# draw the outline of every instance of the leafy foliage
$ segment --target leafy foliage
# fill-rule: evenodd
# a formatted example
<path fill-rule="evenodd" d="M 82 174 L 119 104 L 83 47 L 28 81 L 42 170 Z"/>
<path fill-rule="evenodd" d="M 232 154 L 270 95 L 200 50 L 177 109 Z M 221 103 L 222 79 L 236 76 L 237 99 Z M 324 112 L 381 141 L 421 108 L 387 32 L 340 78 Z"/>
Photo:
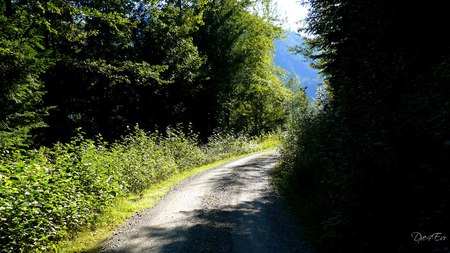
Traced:
<path fill-rule="evenodd" d="M 230 129 L 256 135 L 276 129 L 286 118 L 283 105 L 289 95 L 272 64 L 273 39 L 281 34 L 281 30 L 275 26 L 274 18 L 266 12 L 254 9 L 265 9 L 270 0 L 246 1 L 230 0 L 214 1 L 210 0 L 150 1 L 125 0 L 109 2 L 101 1 L 14 1 L 8 0 L 0 5 L 1 59 L 2 80 L 1 115 L 2 135 L 7 139 L 29 130 L 36 144 L 51 144 L 58 141 L 68 141 L 81 126 L 91 138 L 101 132 L 106 140 L 117 139 L 131 126 L 137 123 L 145 130 L 161 130 L 179 123 L 191 124 L 204 140 L 217 129 Z"/>
<path fill-rule="evenodd" d="M 450 102 L 449 92 L 444 92 L 448 83 L 448 72 L 443 71 L 443 66 L 448 67 L 449 51 L 449 41 L 438 35 L 435 40 L 417 35 L 416 30 L 441 31 L 445 16 L 439 4 L 426 6 L 398 1 L 380 1 L 310 0 L 312 11 L 309 16 L 309 30 L 314 36 L 309 39 L 310 49 L 303 50 L 313 58 L 324 75 L 328 94 L 308 116 L 299 118 L 290 133 L 284 148 L 284 164 L 280 172 L 291 177 L 289 189 L 294 193 L 302 220 L 305 220 L 320 252 L 448 252 L 448 242 L 434 242 L 419 245 L 411 239 L 411 233 L 417 231 L 427 235 L 437 232 L 448 234 L 449 222 L 449 155 L 448 142 L 450 135 L 448 124 L 450 117 L 448 107 L 442 106 Z"/>
<path fill-rule="evenodd" d="M 29 144 L 28 137 L 28 130 L 44 126 L 42 119 L 46 112 L 45 108 L 42 105 L 42 97 L 44 94 L 43 86 L 39 76 L 48 66 L 48 62 L 44 59 L 40 59 L 42 48 L 40 37 L 34 36 L 30 36 L 26 34 L 27 30 L 21 22 L 28 23 L 24 20 L 28 17 L 23 14 L 17 17 L 7 19 L 6 17 L 0 16 L 0 106 L 0 149 L 7 148 L 11 148 L 11 143 L 9 139 L 21 140 L 20 142 L 14 141 L 12 143 L 23 145 Z"/>
<path fill-rule="evenodd" d="M 267 12 L 255 11 L 255 6 L 268 7 L 269 0 L 248 1 L 234 0 L 119 0 L 115 1 L 55 0 L 6 0 L 0 2 L 0 234 L 2 252 L 47 251 L 53 242 L 66 236 L 67 231 L 74 231 L 94 223 L 97 215 L 116 198 L 129 193 L 137 193 L 174 173 L 219 159 L 259 149 L 257 137 L 274 130 L 284 124 L 287 117 L 285 110 L 292 94 L 285 87 L 272 63 L 273 39 L 281 33 L 272 16 Z M 143 129 L 130 132 L 129 127 L 137 124 Z M 172 128 L 180 123 L 188 128 Z M 80 127 L 85 131 L 82 135 L 77 132 Z"/>
<path fill-rule="evenodd" d="M 233 156 L 260 150 L 265 147 L 259 145 L 268 138 L 256 139 L 228 134 L 218 134 L 211 138 L 207 145 L 200 145 L 195 134 L 186 135 L 179 129 L 168 129 L 166 134 L 147 133 L 137 127 L 133 133 L 126 136 L 120 141 L 110 144 L 98 137 L 94 140 L 84 138 L 81 133 L 66 144 L 58 143 L 52 149 L 44 148 L 30 152 L 23 151 L 2 159 L 0 166 L 0 241 L 2 241 L 1 252 L 47 251 L 59 239 L 67 237 L 69 232 L 74 232 L 87 226 L 94 225 L 97 216 L 118 197 L 133 193 L 139 193 L 153 184 L 157 183 L 178 172 Z"/>
<path fill-rule="evenodd" d="M 284 104 L 289 97 L 289 93 L 280 79 L 277 71 L 273 65 L 273 57 L 274 43 L 273 38 L 281 36 L 281 30 L 269 22 L 270 16 L 258 16 L 247 10 L 255 3 L 251 1 L 237 1 L 213 1 L 209 3 L 209 7 L 204 14 L 205 25 L 200 27 L 195 39 L 201 52 L 206 55 L 205 71 L 210 76 L 208 80 L 204 80 L 201 92 L 208 94 L 207 108 L 215 108 L 217 117 L 209 120 L 210 124 L 222 128 L 254 134 L 258 134 L 265 131 L 273 130 L 285 120 Z M 212 128 L 206 131 L 211 132 Z"/>

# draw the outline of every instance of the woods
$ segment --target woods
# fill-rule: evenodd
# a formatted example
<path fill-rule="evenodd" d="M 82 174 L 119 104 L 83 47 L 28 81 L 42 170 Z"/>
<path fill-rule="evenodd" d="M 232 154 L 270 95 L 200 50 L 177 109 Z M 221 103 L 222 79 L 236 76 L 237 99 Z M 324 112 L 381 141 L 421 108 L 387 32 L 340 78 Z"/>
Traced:
<path fill-rule="evenodd" d="M 287 118 L 286 108 L 293 98 L 292 93 L 284 86 L 281 71 L 273 66 L 273 38 L 281 36 L 281 30 L 269 10 L 271 1 L 229 0 L 153 0 L 75 1 L 55 0 L 11 1 L 0 2 L 0 238 L 1 252 L 33 252 L 57 250 L 58 240 L 69 238 L 71 233 L 94 226 L 98 215 L 120 197 L 135 194 L 181 171 L 222 159 L 267 148 L 263 143 L 265 134 L 280 128 Z"/>
<path fill-rule="evenodd" d="M 116 139 L 126 132 L 127 126 L 133 126 L 137 123 L 145 130 L 161 130 L 179 123 L 189 124 L 205 138 L 216 130 L 228 130 L 257 134 L 275 129 L 285 118 L 284 106 L 289 95 L 272 64 L 273 39 L 281 34 L 281 29 L 276 27 L 269 14 L 259 15 L 270 1 L 108 1 L 7 1 L 1 4 L 1 72 L 2 76 L 1 121 L 2 146 L 9 145 L 7 140 L 20 138 L 34 144 L 47 144 L 69 140 L 80 126 L 89 137 L 100 133 L 107 139 Z"/>
<path fill-rule="evenodd" d="M 309 47 L 298 49 L 316 60 L 316 64 L 324 76 L 325 96 L 320 99 L 315 110 L 295 118 L 283 148 L 283 162 L 279 174 L 289 182 L 283 186 L 290 195 L 299 215 L 300 222 L 305 224 L 319 252 L 448 252 L 449 240 L 435 240 L 419 243 L 411 236 L 416 232 L 426 235 L 437 233 L 449 235 L 449 195 L 450 141 L 449 78 L 450 40 L 440 33 L 447 23 L 442 3 L 415 3 L 403 1 L 374 1 L 310 0 L 311 10 L 307 19 L 307 30 L 312 34 L 307 40 Z"/>
<path fill-rule="evenodd" d="M 274 181 L 288 199 L 317 252 L 449 252 L 450 239 L 417 243 L 414 236 L 439 233 L 449 237 L 450 179 L 450 41 L 445 34 L 447 22 L 444 2 L 416 3 L 399 0 L 382 1 L 308 0 L 310 11 L 306 20 L 305 45 L 293 50 L 308 57 L 324 78 L 315 101 L 309 105 L 305 92 L 294 79 L 286 79 L 284 71 L 273 65 L 274 39 L 283 36 L 270 0 L 73 0 L 4 0 L 0 4 L 0 245 L 7 245 L 2 252 L 47 251 L 68 233 L 89 225 L 115 198 L 139 191 L 177 172 L 226 157 L 262 149 L 266 133 L 280 129 L 286 130 L 281 151 L 282 156 Z"/>

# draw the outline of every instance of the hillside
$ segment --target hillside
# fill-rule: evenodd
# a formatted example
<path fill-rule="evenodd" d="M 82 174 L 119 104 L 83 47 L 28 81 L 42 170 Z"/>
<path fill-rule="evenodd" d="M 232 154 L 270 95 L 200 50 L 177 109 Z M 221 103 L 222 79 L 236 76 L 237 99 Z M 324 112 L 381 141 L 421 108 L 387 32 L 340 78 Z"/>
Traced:
<path fill-rule="evenodd" d="M 287 32 L 286 36 L 287 37 L 281 40 L 277 39 L 275 41 L 275 65 L 281 67 L 286 70 L 290 72 L 293 76 L 298 78 L 303 87 L 307 87 L 306 91 L 308 98 L 316 98 L 316 93 L 317 87 L 320 82 L 320 78 L 317 77 L 318 71 L 309 67 L 310 61 L 306 59 L 301 55 L 294 55 L 289 51 L 289 47 L 297 45 L 302 44 L 302 40 L 300 36 L 294 32 Z"/>

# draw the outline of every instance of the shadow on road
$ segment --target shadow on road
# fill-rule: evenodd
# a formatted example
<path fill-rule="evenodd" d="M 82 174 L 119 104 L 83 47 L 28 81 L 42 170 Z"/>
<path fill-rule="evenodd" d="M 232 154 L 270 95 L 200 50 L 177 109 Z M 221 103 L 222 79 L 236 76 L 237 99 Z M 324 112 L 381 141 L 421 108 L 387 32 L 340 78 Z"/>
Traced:
<path fill-rule="evenodd" d="M 236 252 L 311 252 L 305 239 L 302 229 L 293 222 L 293 218 L 287 213 L 282 199 L 266 186 L 253 188 L 247 184 L 262 184 L 267 179 L 270 167 L 276 162 L 276 156 L 272 156 L 255 159 L 255 161 L 241 166 L 235 166 L 224 176 L 210 179 L 207 183 L 214 184 L 213 191 L 203 198 L 217 198 L 221 200 L 192 211 L 181 211 L 183 219 L 177 222 L 176 227 L 171 224 L 162 224 L 158 226 L 143 226 L 138 231 L 128 238 L 129 242 L 121 248 L 107 251 L 117 253 L 132 252 L 221 252 L 225 253 Z M 233 199 L 237 191 L 245 191 L 246 200 Z M 142 241 L 146 242 L 144 247 Z"/>

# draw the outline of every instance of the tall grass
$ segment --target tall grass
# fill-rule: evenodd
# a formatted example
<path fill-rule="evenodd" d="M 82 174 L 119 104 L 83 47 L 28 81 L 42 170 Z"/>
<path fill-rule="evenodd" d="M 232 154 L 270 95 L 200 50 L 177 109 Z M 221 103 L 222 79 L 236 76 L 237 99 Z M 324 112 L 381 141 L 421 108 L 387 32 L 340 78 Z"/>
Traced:
<path fill-rule="evenodd" d="M 49 251 L 57 241 L 66 237 L 68 234 L 94 224 L 99 214 L 119 197 L 134 193 L 139 193 L 150 186 L 161 181 L 178 172 L 233 156 L 257 151 L 266 148 L 267 142 L 273 143 L 273 136 L 254 138 L 229 134 L 217 134 L 210 137 L 207 144 L 200 144 L 195 133 L 186 134 L 176 129 L 168 129 L 165 134 L 155 133 L 147 133 L 137 127 L 133 133 L 114 143 L 106 143 L 100 136 L 95 139 L 86 139 L 80 134 L 68 143 L 59 143 L 50 148 L 43 147 L 38 150 L 14 150 L 3 152 L 0 168 L 0 252 L 32 252 Z"/>

